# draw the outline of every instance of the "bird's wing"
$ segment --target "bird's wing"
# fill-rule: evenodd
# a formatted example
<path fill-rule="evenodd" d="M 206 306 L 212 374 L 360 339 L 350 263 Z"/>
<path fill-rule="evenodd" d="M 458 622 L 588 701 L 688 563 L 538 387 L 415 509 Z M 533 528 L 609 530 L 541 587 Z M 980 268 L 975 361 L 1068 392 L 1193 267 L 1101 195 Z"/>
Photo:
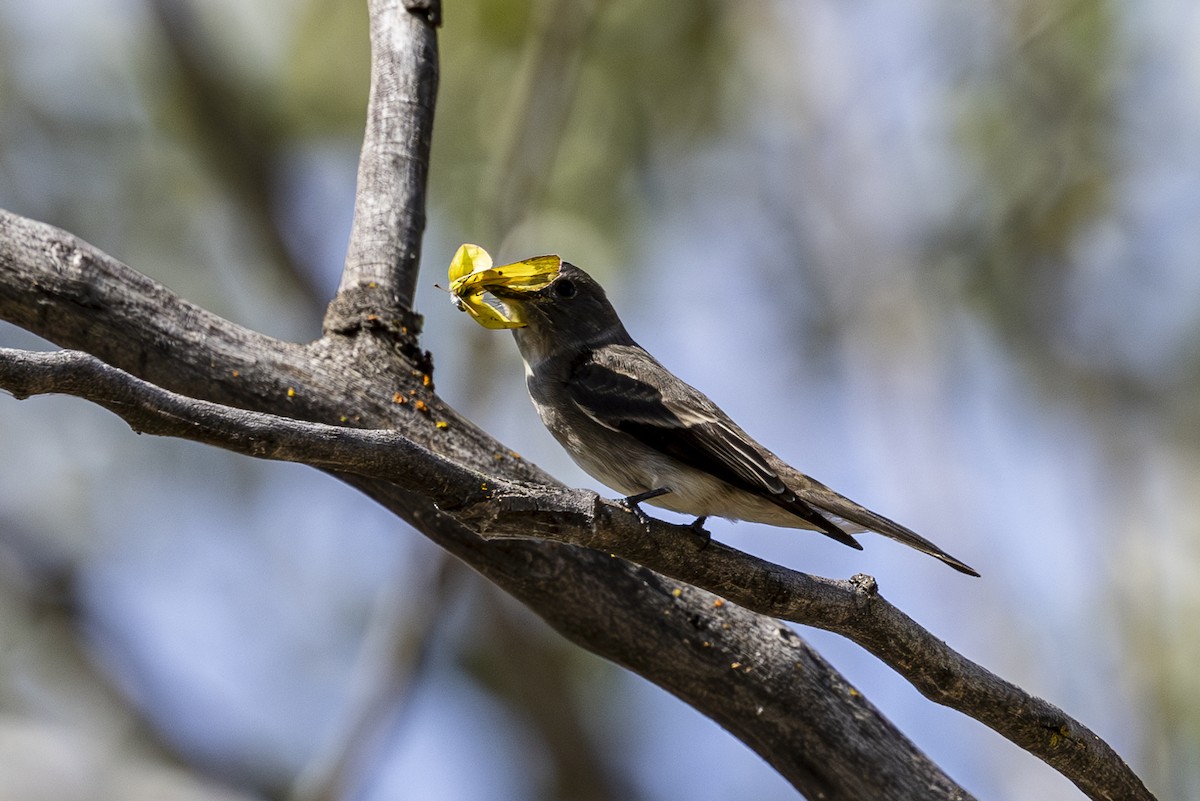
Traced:
<path fill-rule="evenodd" d="M 749 437 L 742 433 L 708 398 L 676 378 L 645 352 L 629 354 L 630 346 L 610 346 L 596 350 L 573 370 L 569 386 L 570 398 L 591 418 L 602 425 L 631 435 L 648 446 L 712 474 L 735 486 L 773 494 L 785 492 L 787 488 Z M 669 388 L 666 398 L 661 388 Z"/>
<path fill-rule="evenodd" d="M 567 386 L 572 400 L 584 413 L 603 426 L 629 434 L 649 447 L 714 476 L 735 487 L 762 496 L 810 523 L 813 527 L 854 548 L 862 547 L 806 501 L 796 496 L 770 464 L 763 450 L 707 397 L 674 376 L 639 346 L 612 345 L 594 350 L 573 369 Z"/>

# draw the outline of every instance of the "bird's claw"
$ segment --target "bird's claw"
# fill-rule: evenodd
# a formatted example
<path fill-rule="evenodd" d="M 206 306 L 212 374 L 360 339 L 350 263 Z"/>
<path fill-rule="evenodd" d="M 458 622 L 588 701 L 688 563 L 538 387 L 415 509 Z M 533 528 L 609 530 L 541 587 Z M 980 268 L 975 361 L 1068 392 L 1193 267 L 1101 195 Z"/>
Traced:
<path fill-rule="evenodd" d="M 644 527 L 649 528 L 651 522 L 654 518 L 649 515 L 638 505 L 643 501 L 659 497 L 670 492 L 670 488 L 658 488 L 651 490 L 624 497 L 619 501 L 639 518 Z"/>
<path fill-rule="evenodd" d="M 624 498 L 619 501 L 637 517 L 644 528 L 649 529 L 651 522 L 654 519 L 649 515 L 640 507 L 636 501 L 632 501 L 628 498 Z"/>

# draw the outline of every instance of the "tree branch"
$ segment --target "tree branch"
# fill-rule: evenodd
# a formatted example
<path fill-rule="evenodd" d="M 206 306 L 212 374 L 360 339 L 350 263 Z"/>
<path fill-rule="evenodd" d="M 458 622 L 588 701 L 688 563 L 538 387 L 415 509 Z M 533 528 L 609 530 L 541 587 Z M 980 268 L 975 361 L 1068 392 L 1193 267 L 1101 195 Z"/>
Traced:
<path fill-rule="evenodd" d="M 325 332 L 345 332 L 363 324 L 371 315 L 373 323 L 398 317 L 398 326 L 415 335 L 420 322 L 412 312 L 425 221 L 425 197 L 438 77 L 436 26 L 440 19 L 440 6 L 432 0 L 370 0 L 371 82 L 364 139 L 360 157 L 355 212 L 349 247 L 338 293 L 326 316 Z"/>
<path fill-rule="evenodd" d="M 394 431 L 348 429 L 231 408 L 170 393 L 79 352 L 43 353 L 0 349 L 0 387 L 19 397 L 55 392 L 79 396 L 111 410 L 140 432 L 191 439 L 255 457 L 305 463 L 333 471 L 383 479 L 428 498 L 473 532 L 497 539 L 546 539 L 611 553 L 668 576 L 708 590 L 754 612 L 839 633 L 863 646 L 901 674 L 929 699 L 970 715 L 1059 770 L 1091 797 L 1115 799 L 1151 798 L 1140 781 L 1101 738 L 1058 708 L 1024 691 L 957 653 L 879 595 L 874 578 L 862 575 L 841 582 L 793 571 L 715 542 L 705 544 L 685 527 L 654 520 L 648 527 L 624 506 L 586 491 L 514 483 L 472 470 L 413 443 Z"/>
<path fill-rule="evenodd" d="M 575 497 L 557 496 L 571 502 L 562 509 L 547 509 L 546 499 L 532 498 L 526 492 L 492 498 L 456 513 L 458 519 L 487 538 L 532 536 L 609 552 L 671 577 L 703 588 L 761 614 L 837 633 L 867 649 L 903 677 L 928 699 L 974 718 L 1031 754 L 1037 756 L 1076 784 L 1090 799 L 1150 799 L 1154 798 L 1122 758 L 1098 735 L 1054 705 L 1032 695 L 961 655 L 884 598 L 873 577 L 860 573 L 848 580 L 834 580 L 795 571 L 716 542 L 698 539 L 689 527 L 654 521 L 646 535 L 639 536 L 638 524 L 621 504 L 597 499 L 590 511 Z"/>
<path fill-rule="evenodd" d="M 297 420 L 191 398 L 162 389 L 80 351 L 39 352 L 0 348 L 0 387 L 19 399 L 41 394 L 66 394 L 86 399 L 118 415 L 137 433 L 179 438 L 216 446 L 254 458 L 301 463 L 336 472 L 349 472 L 381 478 L 410 491 L 423 493 L 437 503 L 456 507 L 483 502 L 491 493 L 480 488 L 489 482 L 516 497 L 520 492 L 518 485 L 491 477 L 449 460 L 409 440 L 394 430 L 349 428 Z"/>
<path fill-rule="evenodd" d="M 872 579 L 836 582 L 795 573 L 714 543 L 704 548 L 681 528 L 657 521 L 645 529 L 629 511 L 584 491 L 566 490 L 452 411 L 434 393 L 428 365 L 415 351 L 417 324 L 411 305 L 424 220 L 424 191 L 436 80 L 435 0 L 370 0 L 373 57 L 371 101 L 360 169 L 354 228 L 341 289 L 326 317 L 326 337 L 307 346 L 273 340 L 207 313 L 66 232 L 0 211 L 0 316 L 60 344 L 96 355 L 0 352 L 0 380 L 20 395 L 65 390 L 105 405 L 141 430 L 205 441 L 255 456 L 300 461 L 325 468 L 384 505 L 534 610 L 569 639 L 661 685 L 718 722 L 757 751 L 801 792 L 813 798 L 969 798 L 790 629 L 777 623 L 776 615 L 842 632 L 884 657 L 934 700 L 967 706 L 997 704 L 987 724 L 1048 760 L 1093 799 L 1152 798 L 1126 765 L 1087 729 L 958 656 L 877 595 Z M 617 552 L 677 576 L 691 586 L 611 555 Z M 700 585 L 740 602 L 729 604 Z"/>
<path fill-rule="evenodd" d="M 789 629 L 782 645 L 779 624 L 729 603 L 719 608 L 712 596 L 699 590 L 674 594 L 680 586 L 642 568 L 598 552 L 541 541 L 486 541 L 474 534 L 426 497 L 382 478 L 337 473 L 528 606 L 571 641 L 636 672 L 700 709 L 756 750 L 803 794 L 829 798 L 902 798 L 924 787 L 930 799 L 963 799 L 965 794 L 858 694 L 830 695 L 828 687 L 846 687 L 844 680 Z M 84 242 L 53 227 L 0 211 L 0 315 L 62 345 L 86 350 L 163 390 L 240 409 L 287 411 L 288 417 L 390 429 L 458 464 L 503 480 L 552 486 L 552 480 L 441 403 L 422 374 L 408 363 L 385 329 L 366 328 L 353 337 L 334 336 L 305 347 L 264 338 L 199 309 Z M 731 664 L 748 665 L 747 655 L 754 655 L 754 680 L 735 677 L 739 690 L 730 690 Z"/>

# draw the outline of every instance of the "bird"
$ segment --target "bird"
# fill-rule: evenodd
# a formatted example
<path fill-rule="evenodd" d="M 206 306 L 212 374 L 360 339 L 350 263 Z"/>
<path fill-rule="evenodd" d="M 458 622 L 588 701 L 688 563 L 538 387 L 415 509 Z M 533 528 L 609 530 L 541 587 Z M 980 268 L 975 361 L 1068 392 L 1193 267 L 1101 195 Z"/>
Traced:
<path fill-rule="evenodd" d="M 820 532 L 851 548 L 863 549 L 852 534 L 874 531 L 936 558 L 963 574 L 979 577 L 979 572 L 908 528 L 853 501 L 793 467 L 751 437 L 706 395 L 673 374 L 630 336 L 601 285 L 580 268 L 555 256 L 541 256 L 494 268 L 484 249 L 464 244 L 450 266 L 451 290 L 455 303 L 487 328 L 511 328 L 525 367 L 526 389 L 543 424 L 583 471 L 623 495 L 625 503 L 641 514 L 640 502 L 697 518 L 692 526 L 699 533 L 710 516 Z"/>

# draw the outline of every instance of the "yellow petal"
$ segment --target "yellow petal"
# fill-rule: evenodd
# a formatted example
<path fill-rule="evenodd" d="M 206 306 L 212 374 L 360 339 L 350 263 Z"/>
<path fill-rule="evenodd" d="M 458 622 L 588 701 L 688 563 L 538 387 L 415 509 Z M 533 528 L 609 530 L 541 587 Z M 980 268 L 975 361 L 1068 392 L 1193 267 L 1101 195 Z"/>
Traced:
<path fill-rule="evenodd" d="M 552 281 L 559 273 L 562 263 L 561 257 L 554 255 L 546 255 L 492 268 L 481 268 L 452 280 L 450 291 L 461 297 L 467 293 L 484 291 L 488 288 L 495 286 L 531 291 L 538 291 Z"/>
<path fill-rule="evenodd" d="M 469 313 L 476 322 L 489 329 L 510 329 L 525 326 L 516 310 L 499 308 L 488 303 L 483 296 L 490 288 L 501 287 L 536 292 L 551 282 L 560 272 L 562 261 L 558 255 L 540 256 L 493 268 L 491 258 L 484 249 L 476 245 L 464 244 L 458 249 L 449 267 L 450 289 L 458 308 Z"/>
<path fill-rule="evenodd" d="M 462 308 L 470 314 L 475 321 L 484 327 L 491 329 L 509 329 L 522 327 L 526 324 L 515 318 L 508 317 L 499 309 L 487 303 L 483 298 L 481 293 L 474 293 L 461 297 Z"/>
<path fill-rule="evenodd" d="M 515 287 L 535 291 L 548 284 L 557 277 L 561 269 L 562 261 L 561 257 L 557 255 L 544 255 L 523 260 L 515 263 L 494 268 L 494 272 L 504 275 L 504 286 Z"/>
<path fill-rule="evenodd" d="M 462 244 L 457 250 L 450 264 L 448 274 L 449 279 L 452 283 L 474 272 L 488 269 L 492 267 L 492 260 L 489 254 L 482 247 L 472 244 Z"/>

